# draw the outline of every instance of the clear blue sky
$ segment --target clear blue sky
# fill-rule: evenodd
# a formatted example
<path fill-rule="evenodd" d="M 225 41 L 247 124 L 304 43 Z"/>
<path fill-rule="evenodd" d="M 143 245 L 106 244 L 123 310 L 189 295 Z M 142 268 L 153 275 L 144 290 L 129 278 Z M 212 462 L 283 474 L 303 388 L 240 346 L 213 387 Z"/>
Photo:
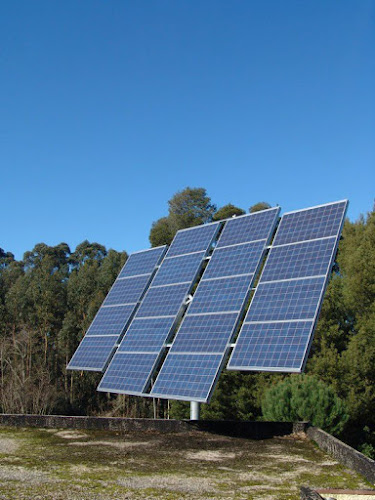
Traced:
<path fill-rule="evenodd" d="M 350 199 L 349 218 L 354 219 L 372 208 L 375 191 L 375 8 L 374 0 L 254 1 L 186 0 L 80 0 L 6 0 L 0 7 L 0 152 L 2 218 L 0 246 L 20 258 L 38 242 L 54 245 L 64 240 L 72 249 L 85 238 L 127 252 L 149 247 L 148 236 L 151 223 L 167 213 L 167 200 L 184 186 L 204 187 L 218 207 L 229 202 L 245 208 L 260 200 L 281 205 L 283 212 L 344 198 Z"/>

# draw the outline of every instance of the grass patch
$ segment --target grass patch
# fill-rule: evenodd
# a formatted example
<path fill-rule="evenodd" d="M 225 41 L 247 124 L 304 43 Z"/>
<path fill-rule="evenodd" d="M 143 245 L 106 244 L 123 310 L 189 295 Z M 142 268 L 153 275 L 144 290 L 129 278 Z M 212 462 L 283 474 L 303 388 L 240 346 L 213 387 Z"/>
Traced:
<path fill-rule="evenodd" d="M 264 500 L 299 500 L 299 486 L 361 488 L 369 486 L 367 482 L 355 473 L 344 468 L 302 436 L 268 439 L 259 441 L 222 436 L 200 432 L 192 432 L 184 434 L 135 433 L 125 434 L 116 432 L 1 428 L 0 433 L 0 499 L 26 498 L 51 499 L 146 499 L 215 499 L 226 498 Z"/>

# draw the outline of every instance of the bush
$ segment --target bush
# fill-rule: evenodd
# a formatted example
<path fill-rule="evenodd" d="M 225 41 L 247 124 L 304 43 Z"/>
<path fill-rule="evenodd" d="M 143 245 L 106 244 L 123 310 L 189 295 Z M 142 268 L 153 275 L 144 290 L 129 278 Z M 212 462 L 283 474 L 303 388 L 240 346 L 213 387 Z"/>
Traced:
<path fill-rule="evenodd" d="M 297 421 L 302 420 L 309 421 L 314 425 L 334 434 L 339 434 L 343 429 L 348 417 L 344 403 L 335 393 L 333 389 L 314 376 L 304 375 L 293 375 L 271 387 L 266 391 L 262 400 L 262 412 L 265 420 L 278 421 Z"/>

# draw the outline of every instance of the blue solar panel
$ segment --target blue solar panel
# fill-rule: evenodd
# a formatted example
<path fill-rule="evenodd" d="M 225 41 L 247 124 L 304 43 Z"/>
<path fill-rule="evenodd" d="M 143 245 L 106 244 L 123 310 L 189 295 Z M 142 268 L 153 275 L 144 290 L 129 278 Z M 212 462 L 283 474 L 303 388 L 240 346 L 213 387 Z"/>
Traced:
<path fill-rule="evenodd" d="M 118 337 L 104 336 L 86 336 L 82 341 L 75 353 L 70 362 L 71 366 L 79 366 L 83 370 L 94 370 L 98 367 L 104 366 L 115 348 L 115 339 Z"/>
<path fill-rule="evenodd" d="M 251 281 L 252 275 L 221 278 L 210 280 L 202 280 L 194 296 L 194 299 L 189 309 L 189 314 L 237 311 L 239 312 L 247 296 L 247 292 Z"/>
<path fill-rule="evenodd" d="M 269 235 L 269 228 L 274 226 L 275 220 L 279 213 L 279 208 L 278 207 L 244 216 L 243 216 L 230 220 L 225 226 L 217 246 L 219 247 L 253 241 L 267 239 Z M 251 240 L 249 240 L 249 235 L 251 235 Z"/>
<path fill-rule="evenodd" d="M 278 245 L 324 237 L 336 236 L 346 210 L 347 205 L 347 201 L 342 201 L 313 208 L 285 214 L 282 218 L 273 244 Z"/>
<path fill-rule="evenodd" d="M 162 245 L 164 246 L 157 247 L 147 250 L 134 253 L 130 255 L 125 264 L 119 275 L 119 278 L 125 277 L 129 277 L 137 275 L 146 274 L 151 274 L 159 263 L 164 254 L 166 249 L 166 245 Z"/>
<path fill-rule="evenodd" d="M 119 347 L 119 351 L 131 352 L 158 351 L 161 349 L 173 325 L 175 318 L 173 317 L 168 317 L 166 318 L 136 318 L 131 324 Z"/>
<path fill-rule="evenodd" d="M 163 365 L 163 369 L 159 374 L 152 391 L 153 397 L 171 398 L 175 398 L 178 393 L 178 399 L 201 401 L 207 400 L 202 395 L 209 394 L 221 363 L 222 355 L 204 354 L 174 354 L 170 353 L 167 357 Z"/>
<path fill-rule="evenodd" d="M 322 206 L 286 214 L 282 218 L 256 291 L 254 295 L 228 365 L 229 369 L 285 371 L 301 371 L 305 365 L 314 329 L 336 250 L 348 202 L 338 202 Z"/>
<path fill-rule="evenodd" d="M 313 321 L 299 321 L 297 322 L 271 323 L 257 324 L 245 323 L 241 332 L 242 341 L 238 346 L 233 363 L 240 369 L 245 366 L 249 369 L 290 369 L 299 370 L 301 367 L 301 361 L 307 348 Z"/>
<path fill-rule="evenodd" d="M 124 279 L 117 279 L 107 296 L 103 304 L 104 305 L 129 304 L 135 304 L 139 301 L 147 286 L 150 280 L 150 274 Z"/>
<path fill-rule="evenodd" d="M 181 312 L 185 300 L 190 292 L 203 264 L 204 259 L 220 226 L 220 222 L 178 232 L 146 295 L 104 376 L 98 388 L 99 391 L 133 394 L 138 394 L 144 392 L 148 386 L 155 366 L 155 362 L 162 354 L 165 348 L 165 343 L 170 336 Z M 121 365 L 126 362 L 126 368 Z"/>
<path fill-rule="evenodd" d="M 167 257 L 169 257 L 201 251 L 209 248 L 214 237 L 220 226 L 220 223 L 213 223 L 182 230 L 180 230 L 175 237 L 167 253 Z"/>
<path fill-rule="evenodd" d="M 73 357 L 68 365 L 68 369 L 103 371 L 124 331 L 127 327 L 139 303 L 145 292 L 158 264 L 166 251 L 166 246 L 132 254 L 121 271 L 119 276 L 112 287 Z"/>
<path fill-rule="evenodd" d="M 204 279 L 231 276 L 242 274 L 253 274 L 255 271 L 259 262 L 259 259 L 264 249 L 264 240 L 260 241 L 261 242 L 243 244 L 216 249 L 211 258 L 209 267 L 205 271 Z"/>
<path fill-rule="evenodd" d="M 336 245 L 336 237 L 327 239 L 315 240 L 303 243 L 294 244 L 277 247 L 273 247 L 267 260 L 267 264 L 262 275 L 262 282 L 276 280 L 297 278 L 311 276 L 326 275 L 331 257 Z"/>
<path fill-rule="evenodd" d="M 182 284 L 177 284 L 168 286 L 150 287 L 137 313 L 137 317 L 166 316 L 176 315 L 180 309 L 183 301 L 191 287 L 191 283 L 186 283 Z"/>
<path fill-rule="evenodd" d="M 98 390 L 105 392 L 130 393 L 141 393 L 143 389 L 145 381 L 148 378 L 150 371 L 157 361 L 159 353 L 126 353 L 116 352 L 116 353 L 110 365 L 110 369 L 106 371 L 99 385 Z"/>
<path fill-rule="evenodd" d="M 134 305 L 123 305 L 125 306 L 105 307 L 101 307 L 89 328 L 86 335 L 119 335 L 129 320 L 134 310 Z"/>
<path fill-rule="evenodd" d="M 238 313 L 232 313 L 230 314 L 194 315 L 187 315 L 184 320 L 181 326 L 171 349 L 172 353 L 184 352 L 197 353 L 224 352 L 228 343 L 234 326 L 238 318 Z"/>
<path fill-rule="evenodd" d="M 208 401 L 235 330 L 240 318 L 250 291 L 254 275 L 259 267 L 264 250 L 272 235 L 279 212 L 277 208 L 266 212 L 260 212 L 227 221 L 182 323 L 150 394 L 155 397 L 162 397 L 174 399 L 191 399 L 199 401 Z"/>
<path fill-rule="evenodd" d="M 246 319 L 246 321 L 271 321 L 298 319 L 300 320 L 311 319 L 315 316 L 316 306 L 320 297 L 325 278 L 311 278 L 288 281 L 264 283 L 259 283 Z"/>
<path fill-rule="evenodd" d="M 165 285 L 186 282 L 190 282 L 194 279 L 196 274 L 200 267 L 206 252 L 199 252 L 179 257 L 167 258 L 157 273 L 153 282 L 153 286 Z"/>

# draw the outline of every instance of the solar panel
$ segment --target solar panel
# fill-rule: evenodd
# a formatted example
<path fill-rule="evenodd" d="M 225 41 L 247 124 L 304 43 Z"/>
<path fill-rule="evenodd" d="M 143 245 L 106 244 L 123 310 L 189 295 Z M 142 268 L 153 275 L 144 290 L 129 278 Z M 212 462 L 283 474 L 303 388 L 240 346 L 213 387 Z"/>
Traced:
<path fill-rule="evenodd" d="M 265 211 L 230 219 L 226 223 L 185 316 L 173 342 L 172 346 L 160 370 L 150 394 L 151 396 L 172 399 L 191 400 L 207 402 L 210 398 L 216 381 L 222 367 L 232 337 L 243 312 L 256 273 L 260 265 L 262 257 L 272 235 L 278 218 L 279 208 L 274 208 Z"/>
<path fill-rule="evenodd" d="M 262 252 L 264 248 L 264 240 L 253 243 L 240 244 L 222 248 L 217 248 L 211 258 L 210 265 L 205 272 L 205 279 L 233 276 L 240 274 L 252 274 L 255 272 L 259 259 L 259 252 Z"/>
<path fill-rule="evenodd" d="M 150 372 L 156 364 L 159 357 L 159 352 L 145 352 L 141 353 L 135 352 L 121 352 L 117 351 L 110 364 L 110 368 L 106 372 L 98 388 L 99 391 L 119 393 L 122 394 L 139 394 L 142 390 Z"/>
<path fill-rule="evenodd" d="M 228 369 L 237 370 L 300 372 L 304 368 L 323 297 L 334 259 L 347 207 L 347 201 L 342 201 L 285 214 L 282 218 L 271 249 L 229 362 Z"/>
<path fill-rule="evenodd" d="M 209 394 L 213 387 L 222 359 L 222 353 L 216 354 L 175 354 L 169 353 L 158 376 L 157 381 L 154 387 L 158 391 L 151 391 L 151 395 L 155 397 L 162 397 L 172 399 L 202 401 L 202 395 Z"/>
<path fill-rule="evenodd" d="M 248 274 L 239 276 L 211 279 L 213 280 L 207 280 L 203 278 L 197 290 L 190 308 L 189 314 L 217 313 L 239 311 L 245 296 L 246 296 L 252 276 L 252 274 Z"/>
<path fill-rule="evenodd" d="M 150 282 L 157 266 L 165 254 L 166 246 L 151 249 L 134 253 L 130 256 L 119 274 L 88 330 L 69 363 L 66 369 L 79 370 L 100 371 L 104 370 L 124 330 L 127 326 Z"/>
<path fill-rule="evenodd" d="M 178 258 L 168 258 L 165 263 L 157 274 L 153 283 L 153 286 L 165 285 L 179 283 L 190 282 L 194 276 L 195 270 L 200 264 L 205 255 L 205 252 L 199 252 L 190 254 L 182 256 L 178 256 Z"/>
<path fill-rule="evenodd" d="M 165 343 L 172 333 L 178 321 L 186 299 L 191 290 L 202 267 L 205 258 L 222 223 L 213 223 L 177 232 L 173 241 L 130 326 L 101 381 L 98 387 L 98 391 L 142 395 L 149 386 L 150 380 L 156 366 L 165 349 Z"/>
<path fill-rule="evenodd" d="M 150 275 L 148 274 L 137 277 L 137 276 L 129 278 L 121 278 L 117 279 L 104 301 L 103 305 L 107 306 L 111 305 L 124 304 L 129 304 L 133 305 L 137 303 L 141 294 L 142 294 L 150 279 Z"/>

